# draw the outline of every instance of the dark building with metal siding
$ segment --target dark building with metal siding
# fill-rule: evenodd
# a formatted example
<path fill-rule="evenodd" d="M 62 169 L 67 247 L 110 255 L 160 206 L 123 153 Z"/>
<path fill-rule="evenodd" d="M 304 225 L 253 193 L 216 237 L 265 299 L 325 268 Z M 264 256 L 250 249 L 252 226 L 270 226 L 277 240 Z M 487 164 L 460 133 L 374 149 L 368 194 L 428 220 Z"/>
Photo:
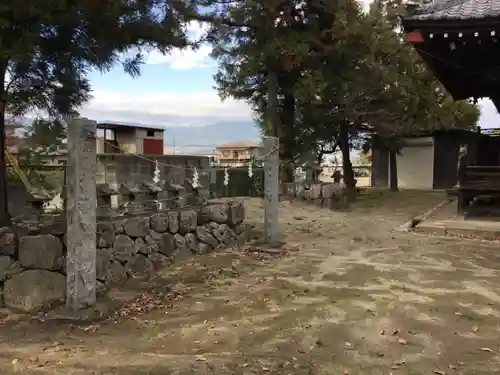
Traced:
<path fill-rule="evenodd" d="M 433 148 L 433 156 L 432 160 L 423 160 L 419 161 L 419 168 L 427 168 L 432 170 L 432 189 L 447 189 L 453 187 L 457 181 L 457 168 L 458 152 L 461 145 L 468 145 L 468 164 L 477 164 L 482 163 L 482 165 L 490 159 L 489 162 L 493 162 L 493 159 L 498 158 L 498 151 L 493 152 L 494 144 L 498 144 L 498 140 L 491 136 L 473 131 L 459 130 L 446 130 L 429 133 L 418 137 L 407 137 L 408 141 L 414 140 L 425 137 L 432 137 L 433 141 L 432 144 L 426 144 L 421 147 L 429 147 Z M 387 149 L 379 146 L 382 143 L 374 137 L 374 147 L 372 153 L 372 171 L 371 180 L 372 186 L 383 187 L 388 187 L 389 183 L 389 153 Z M 477 153 L 479 149 L 485 150 L 488 149 L 496 156 L 487 156 L 491 152 L 485 152 Z M 416 170 L 407 172 L 417 174 L 421 172 Z M 401 172 L 399 169 L 401 167 L 398 162 L 398 176 Z M 405 154 L 405 146 L 400 153 Z"/>

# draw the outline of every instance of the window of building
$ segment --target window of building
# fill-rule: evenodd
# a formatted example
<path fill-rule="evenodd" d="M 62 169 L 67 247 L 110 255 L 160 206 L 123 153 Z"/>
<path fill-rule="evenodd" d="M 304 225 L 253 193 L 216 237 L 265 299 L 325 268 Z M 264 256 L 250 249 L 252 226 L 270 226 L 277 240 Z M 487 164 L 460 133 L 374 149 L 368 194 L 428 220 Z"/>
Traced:
<path fill-rule="evenodd" d="M 153 130 L 147 130 L 147 137 L 154 137 L 155 135 L 155 131 Z"/>

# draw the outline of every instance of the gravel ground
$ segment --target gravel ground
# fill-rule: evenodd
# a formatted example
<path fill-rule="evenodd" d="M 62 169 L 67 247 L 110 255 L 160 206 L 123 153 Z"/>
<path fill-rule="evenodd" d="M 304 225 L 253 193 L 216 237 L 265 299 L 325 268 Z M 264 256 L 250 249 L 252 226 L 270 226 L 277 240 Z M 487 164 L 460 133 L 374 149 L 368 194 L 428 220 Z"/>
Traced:
<path fill-rule="evenodd" d="M 122 307 L 117 317 L 101 323 L 80 326 L 29 321 L 3 322 L 0 338 L 0 368 L 3 374 L 194 374 L 294 374 L 364 374 L 498 374 L 500 370 L 500 283 L 498 245 L 394 232 L 394 228 L 438 203 L 444 198 L 441 194 L 416 192 L 387 193 L 372 191 L 364 193 L 347 212 L 336 212 L 282 202 L 279 211 L 285 243 L 281 252 L 271 254 L 256 246 L 247 246 L 185 260 L 167 269 L 144 289 L 148 291 Z M 263 208 L 260 199 L 245 200 L 248 219 L 257 234 L 262 228 Z M 122 292 L 114 291 L 115 300 Z M 167 285 L 175 285 L 168 293 Z"/>

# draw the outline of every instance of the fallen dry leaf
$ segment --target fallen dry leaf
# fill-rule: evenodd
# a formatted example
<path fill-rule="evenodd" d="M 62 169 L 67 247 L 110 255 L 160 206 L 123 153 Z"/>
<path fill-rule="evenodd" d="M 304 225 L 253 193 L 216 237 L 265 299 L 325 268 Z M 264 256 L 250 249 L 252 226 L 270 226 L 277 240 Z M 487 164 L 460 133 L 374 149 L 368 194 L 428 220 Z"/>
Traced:
<path fill-rule="evenodd" d="M 473 332 L 478 332 L 479 330 L 479 326 L 473 326 L 472 329 Z"/>
<path fill-rule="evenodd" d="M 433 371 L 434 374 L 441 375 L 446 375 L 446 372 L 445 371 L 439 370 L 437 370 L 437 369 Z"/>
<path fill-rule="evenodd" d="M 400 338 L 399 340 L 398 338 L 398 343 L 402 345 L 406 345 L 407 344 L 407 340 L 406 340 L 402 338 Z"/>
<path fill-rule="evenodd" d="M 16 358 L 12 360 L 11 363 L 13 365 L 15 365 L 20 361 Z"/>
<path fill-rule="evenodd" d="M 486 352 L 492 352 L 494 351 L 489 348 L 485 347 L 483 348 L 482 348 L 479 350 Z"/>

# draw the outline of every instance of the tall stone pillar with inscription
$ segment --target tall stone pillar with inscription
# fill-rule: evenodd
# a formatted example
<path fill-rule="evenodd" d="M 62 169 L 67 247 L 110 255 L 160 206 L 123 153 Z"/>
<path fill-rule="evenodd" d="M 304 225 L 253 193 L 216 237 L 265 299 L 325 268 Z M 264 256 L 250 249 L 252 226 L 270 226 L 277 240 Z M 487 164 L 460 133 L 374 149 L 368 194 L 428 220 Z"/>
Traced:
<path fill-rule="evenodd" d="M 278 241 L 279 223 L 279 214 L 278 216 L 279 205 L 279 139 L 275 137 L 264 137 L 263 141 L 264 167 L 264 185 L 265 215 L 264 213 L 265 241 L 272 243 Z"/>
<path fill-rule="evenodd" d="M 85 118 L 77 118 L 71 120 L 68 126 L 67 148 L 68 154 L 66 185 L 67 185 L 67 204 L 66 209 L 67 231 L 67 289 L 66 304 L 68 308 L 74 311 L 95 305 L 96 301 L 96 208 L 97 204 L 95 175 L 97 167 L 95 134 L 96 130 L 96 122 Z"/>

